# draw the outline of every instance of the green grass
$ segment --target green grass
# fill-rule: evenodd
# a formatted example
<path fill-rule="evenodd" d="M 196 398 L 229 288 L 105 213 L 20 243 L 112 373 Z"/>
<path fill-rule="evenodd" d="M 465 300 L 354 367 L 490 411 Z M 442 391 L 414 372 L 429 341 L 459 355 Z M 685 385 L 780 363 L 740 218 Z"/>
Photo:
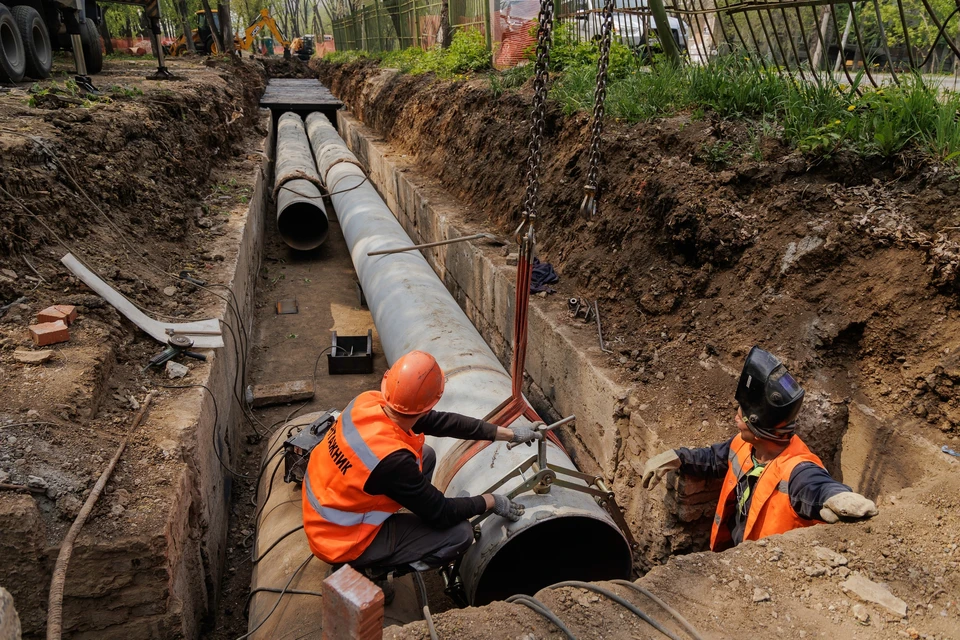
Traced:
<path fill-rule="evenodd" d="M 797 79 L 774 70 L 759 67 L 742 55 L 723 56 L 706 65 L 673 66 L 659 63 L 643 68 L 630 50 L 615 41 L 611 47 L 605 115 L 625 122 L 640 122 L 687 113 L 694 121 L 710 117 L 746 122 L 749 140 L 736 152 L 759 161 L 762 136 L 776 136 L 812 158 L 826 158 L 844 149 L 869 158 L 892 158 L 909 149 L 918 149 L 938 160 L 960 166 L 960 93 L 942 91 L 918 75 L 901 75 L 901 84 L 879 88 L 865 87 L 857 75 L 852 86 L 838 85 L 826 78 Z M 362 52 L 335 52 L 326 58 L 333 62 L 348 62 L 367 57 L 377 58 L 382 66 L 395 67 L 406 73 L 435 73 L 444 79 L 490 68 L 490 58 L 481 34 L 476 31 L 457 32 L 450 49 L 412 49 L 375 55 Z M 593 111 L 598 44 L 576 42 L 562 25 L 557 29 L 551 55 L 551 96 L 567 115 Z M 494 98 L 525 83 L 534 73 L 533 62 L 507 71 L 491 71 L 488 77 Z M 700 156 L 713 167 L 727 165 L 736 154 L 733 145 L 704 147 Z"/>
<path fill-rule="evenodd" d="M 439 77 L 449 79 L 469 73 L 490 69 L 492 58 L 486 47 L 485 38 L 478 30 L 456 30 L 448 50 L 437 46 L 425 50 L 415 47 L 394 51 L 375 53 L 359 51 L 339 51 L 328 54 L 323 60 L 335 63 L 351 63 L 360 59 L 371 58 L 377 60 L 381 67 L 395 68 L 404 73 L 417 74 L 434 73 Z"/>

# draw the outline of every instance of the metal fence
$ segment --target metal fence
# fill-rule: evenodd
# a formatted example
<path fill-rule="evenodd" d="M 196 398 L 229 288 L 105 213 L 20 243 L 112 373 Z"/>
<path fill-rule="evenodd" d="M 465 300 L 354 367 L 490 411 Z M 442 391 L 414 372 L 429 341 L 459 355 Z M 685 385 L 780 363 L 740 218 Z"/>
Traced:
<path fill-rule="evenodd" d="M 734 54 L 745 56 L 758 65 L 801 75 L 812 74 L 850 80 L 861 73 L 874 85 L 898 81 L 898 75 L 913 70 L 931 74 L 952 74 L 955 89 L 960 71 L 960 0 L 868 0 L 845 2 L 835 0 L 665 0 L 672 36 L 691 63 L 704 63 L 717 56 Z M 413 46 L 427 48 L 436 44 L 440 25 L 441 0 L 375 0 L 333 21 L 337 49 L 391 50 Z M 486 37 L 499 67 L 518 63 L 534 41 L 530 31 L 536 24 L 540 0 L 450 0 L 449 11 L 451 28 L 478 28 Z M 660 49 L 660 39 L 646 0 L 615 0 L 614 38 L 650 60 Z M 555 13 L 567 36 L 583 41 L 599 38 L 603 0 L 555 0 Z"/>
<path fill-rule="evenodd" d="M 429 48 L 437 44 L 440 30 L 441 0 L 375 0 L 333 21 L 333 31 L 337 50 L 364 50 L 373 52 L 390 51 L 412 47 Z M 449 18 L 451 29 L 476 29 L 487 36 L 488 45 L 492 45 L 489 34 L 489 2 L 485 0 L 449 0 Z"/>
<path fill-rule="evenodd" d="M 953 75 L 953 88 L 960 68 L 960 0 L 865 0 L 861 2 L 843 2 L 832 0 L 666 0 L 672 36 L 691 62 L 702 63 L 720 55 L 741 54 L 759 65 L 801 75 L 831 76 L 851 82 L 860 73 L 874 85 L 898 81 L 898 75 L 909 71 Z M 614 19 L 615 38 L 639 53 L 656 54 L 660 49 L 658 34 L 646 0 L 616 0 Z M 598 37 L 603 0 L 561 0 L 558 19 L 576 39 L 584 40 Z"/>

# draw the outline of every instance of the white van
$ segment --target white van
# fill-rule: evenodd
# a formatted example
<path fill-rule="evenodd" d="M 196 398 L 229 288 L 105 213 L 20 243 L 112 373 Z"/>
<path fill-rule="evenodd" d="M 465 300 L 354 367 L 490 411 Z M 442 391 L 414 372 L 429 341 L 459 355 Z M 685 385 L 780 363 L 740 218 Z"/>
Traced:
<path fill-rule="evenodd" d="M 662 51 L 657 33 L 655 22 L 647 7 L 647 0 L 616 0 L 613 18 L 613 38 L 640 53 L 656 53 Z M 602 20 L 603 0 L 572 0 L 575 11 L 573 15 L 572 28 L 580 40 L 589 40 L 599 38 L 602 32 Z M 688 35 L 691 29 L 684 22 L 672 16 L 668 16 L 673 38 L 682 54 L 687 53 Z M 565 9 L 569 3 L 563 2 L 561 7 Z"/>

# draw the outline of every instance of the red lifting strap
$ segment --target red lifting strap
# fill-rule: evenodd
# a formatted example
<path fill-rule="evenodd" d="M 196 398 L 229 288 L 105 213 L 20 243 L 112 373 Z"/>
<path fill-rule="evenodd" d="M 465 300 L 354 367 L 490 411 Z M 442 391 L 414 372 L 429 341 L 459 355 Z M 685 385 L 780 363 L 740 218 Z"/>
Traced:
<path fill-rule="evenodd" d="M 483 419 L 500 427 L 507 427 L 521 416 L 533 422 L 542 421 L 539 416 L 522 395 L 522 388 L 527 342 L 530 281 L 532 277 L 533 261 L 533 244 L 526 238 L 522 244 L 518 260 L 516 285 L 513 357 L 511 366 L 512 392 L 510 396 Z M 492 443 L 488 441 L 463 441 L 454 448 L 438 466 L 434 475 L 434 484 L 441 492 L 445 491 L 453 477 L 471 458 Z M 564 446 L 551 430 L 546 436 L 565 452 Z"/>

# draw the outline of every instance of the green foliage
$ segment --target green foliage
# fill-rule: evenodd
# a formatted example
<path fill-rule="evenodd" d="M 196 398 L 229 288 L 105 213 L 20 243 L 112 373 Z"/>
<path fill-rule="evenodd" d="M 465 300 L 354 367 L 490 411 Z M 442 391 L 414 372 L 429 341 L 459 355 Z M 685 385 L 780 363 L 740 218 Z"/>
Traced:
<path fill-rule="evenodd" d="M 449 49 L 445 52 L 444 61 L 450 73 L 463 73 L 480 71 L 489 68 L 491 64 L 491 55 L 487 47 L 485 36 L 478 29 L 468 29 L 466 30 L 457 30 L 454 34 Z"/>
<path fill-rule="evenodd" d="M 370 57 L 366 51 L 358 50 L 336 50 L 325 54 L 322 59 L 325 61 L 335 64 L 349 64 L 361 59 L 366 59 Z"/>
<path fill-rule="evenodd" d="M 718 141 L 711 144 L 704 144 L 700 149 L 699 157 L 709 165 L 712 169 L 717 170 L 727 165 L 731 157 L 734 145 L 733 141 Z"/>
<path fill-rule="evenodd" d="M 600 54 L 598 41 L 594 40 L 583 42 L 579 41 L 568 24 L 558 24 L 553 33 L 553 41 L 550 53 L 551 70 L 558 71 L 580 69 L 586 67 L 596 69 Z M 608 61 L 608 76 L 612 78 L 619 78 L 627 76 L 639 67 L 638 59 L 628 47 L 617 41 L 612 41 Z M 531 60 L 535 59 L 535 49 L 528 51 L 528 56 Z"/>
<path fill-rule="evenodd" d="M 492 59 L 483 34 L 473 29 L 455 31 L 450 47 L 446 49 L 436 46 L 426 50 L 415 47 L 378 54 L 381 66 L 397 69 L 404 73 L 414 74 L 435 73 L 438 77 L 446 78 L 490 68 Z M 342 60 L 332 57 L 325 58 L 338 63 Z"/>

